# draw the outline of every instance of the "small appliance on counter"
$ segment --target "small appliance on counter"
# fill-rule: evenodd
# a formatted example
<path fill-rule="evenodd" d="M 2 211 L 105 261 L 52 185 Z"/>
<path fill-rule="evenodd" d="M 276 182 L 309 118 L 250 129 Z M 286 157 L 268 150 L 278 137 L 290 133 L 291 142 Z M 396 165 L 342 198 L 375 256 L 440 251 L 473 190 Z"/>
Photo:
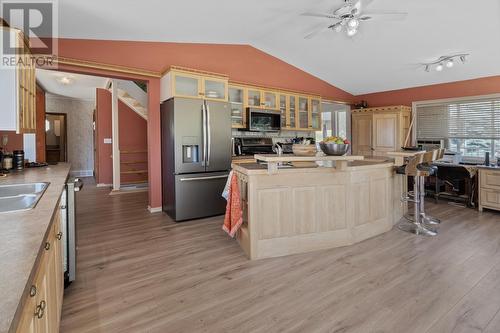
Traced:
<path fill-rule="evenodd" d="M 13 169 L 20 171 L 24 169 L 24 151 L 22 150 L 14 150 L 13 153 Z"/>

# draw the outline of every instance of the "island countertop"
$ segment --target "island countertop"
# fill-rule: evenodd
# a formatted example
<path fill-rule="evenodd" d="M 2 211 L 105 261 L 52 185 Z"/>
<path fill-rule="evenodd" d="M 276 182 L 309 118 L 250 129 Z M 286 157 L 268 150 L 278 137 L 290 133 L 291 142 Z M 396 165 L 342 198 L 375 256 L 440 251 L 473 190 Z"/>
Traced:
<path fill-rule="evenodd" d="M 22 307 L 21 301 L 29 290 L 28 281 L 32 279 L 33 269 L 36 265 L 48 231 L 60 196 L 64 188 L 70 169 L 70 164 L 62 163 L 55 166 L 40 168 L 26 169 L 22 172 L 12 173 L 5 178 L 0 179 L 0 185 L 20 183 L 51 182 L 38 203 L 32 210 L 26 211 L 0 214 L 0 333 L 8 332 L 17 315 L 16 310 Z"/>

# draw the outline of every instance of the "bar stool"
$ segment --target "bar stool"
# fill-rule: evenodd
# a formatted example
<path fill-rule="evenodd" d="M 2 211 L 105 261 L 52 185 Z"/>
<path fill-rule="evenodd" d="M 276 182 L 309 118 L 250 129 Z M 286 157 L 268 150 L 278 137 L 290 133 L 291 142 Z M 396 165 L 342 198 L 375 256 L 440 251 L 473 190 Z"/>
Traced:
<path fill-rule="evenodd" d="M 398 228 L 403 231 L 413 233 L 419 235 L 436 236 L 437 232 L 431 228 L 423 224 L 423 220 L 421 214 L 420 205 L 422 200 L 421 191 L 421 181 L 419 177 L 424 177 L 428 175 L 428 172 L 424 170 L 420 170 L 417 168 L 423 161 L 424 154 L 418 154 L 411 158 L 406 165 L 396 168 L 396 173 L 403 175 L 406 177 L 413 176 L 414 180 L 414 188 L 413 195 L 410 193 L 403 194 L 402 201 L 405 202 L 412 202 L 414 205 L 414 218 L 412 219 L 406 215 L 404 217 L 398 224 Z"/>
<path fill-rule="evenodd" d="M 437 225 L 441 223 L 441 221 L 434 217 L 426 215 L 425 210 L 425 177 L 431 176 L 436 174 L 438 169 L 437 167 L 432 165 L 432 163 L 440 158 L 441 149 L 435 149 L 437 150 L 430 151 L 423 154 L 423 160 L 421 164 L 417 165 L 417 168 L 420 172 L 418 179 L 420 186 L 419 212 L 422 219 L 423 223 L 431 225 Z"/>

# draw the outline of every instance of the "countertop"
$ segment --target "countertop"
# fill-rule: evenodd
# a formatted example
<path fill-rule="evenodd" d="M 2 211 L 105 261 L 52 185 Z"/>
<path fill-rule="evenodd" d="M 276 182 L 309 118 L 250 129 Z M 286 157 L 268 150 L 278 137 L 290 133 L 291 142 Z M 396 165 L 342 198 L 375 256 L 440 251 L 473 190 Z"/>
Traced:
<path fill-rule="evenodd" d="M 277 169 L 279 174 L 294 173 L 318 173 L 341 172 L 332 167 L 324 167 L 317 165 L 313 166 L 307 165 L 302 166 L 300 165 L 282 168 Z M 394 163 L 390 161 L 378 161 L 360 160 L 347 163 L 347 172 L 368 169 L 389 167 L 393 167 Z M 268 175 L 268 169 L 265 164 L 257 163 L 245 163 L 241 164 L 233 163 L 232 168 L 237 171 L 247 175 Z"/>
<path fill-rule="evenodd" d="M 51 222 L 53 214 L 69 173 L 70 165 L 64 162 L 54 166 L 26 169 L 22 172 L 9 174 L 6 178 L 0 178 L 0 185 L 17 183 L 50 182 L 50 184 L 34 209 L 28 211 L 13 213 L 0 213 L 0 333 L 8 332 L 24 294 L 29 290 L 28 282 L 31 278 L 32 271 L 36 263 Z"/>
<path fill-rule="evenodd" d="M 362 160 L 365 158 L 362 156 L 347 155 L 341 156 L 332 156 L 326 155 L 319 153 L 314 156 L 306 156 L 292 155 L 294 154 L 288 155 L 283 155 L 279 156 L 276 154 L 257 154 L 253 156 L 257 160 L 269 162 L 293 162 L 297 161 L 297 162 L 301 161 L 305 162 L 308 161 L 312 162 L 317 161 L 353 161 Z"/>

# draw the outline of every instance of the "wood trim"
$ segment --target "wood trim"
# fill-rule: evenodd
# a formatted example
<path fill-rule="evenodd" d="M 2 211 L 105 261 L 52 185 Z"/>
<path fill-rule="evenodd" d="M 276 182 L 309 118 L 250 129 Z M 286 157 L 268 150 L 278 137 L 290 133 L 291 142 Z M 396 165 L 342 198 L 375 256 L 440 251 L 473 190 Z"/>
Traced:
<path fill-rule="evenodd" d="M 162 77 L 162 73 L 160 72 L 153 71 L 137 68 L 125 66 L 109 64 L 91 61 L 70 58 L 57 56 L 53 56 L 54 58 L 54 62 L 58 64 L 86 68 L 96 69 L 114 72 L 118 73 L 127 74 L 138 75 L 147 77 L 160 78 Z M 41 57 L 46 57 L 43 55 L 35 55 L 36 58 Z"/>
<path fill-rule="evenodd" d="M 175 65 L 171 65 L 165 70 L 161 73 L 162 75 L 163 76 L 169 72 L 172 71 L 187 73 L 200 75 L 205 76 L 228 79 L 229 77 L 228 75 L 219 73 L 202 70 L 184 67 Z"/>
<path fill-rule="evenodd" d="M 246 82 L 242 81 L 237 81 L 229 80 L 229 84 L 232 85 L 238 85 L 243 86 L 247 88 L 256 89 L 260 90 L 273 91 L 279 94 L 282 93 L 287 94 L 306 95 L 308 96 L 322 99 L 321 95 L 316 94 L 309 92 L 302 91 L 296 90 L 290 90 L 282 88 L 280 88 L 272 86 L 268 86 L 251 83 Z M 335 102 L 338 103 L 348 104 L 350 105 L 352 103 L 342 102 Z"/>

